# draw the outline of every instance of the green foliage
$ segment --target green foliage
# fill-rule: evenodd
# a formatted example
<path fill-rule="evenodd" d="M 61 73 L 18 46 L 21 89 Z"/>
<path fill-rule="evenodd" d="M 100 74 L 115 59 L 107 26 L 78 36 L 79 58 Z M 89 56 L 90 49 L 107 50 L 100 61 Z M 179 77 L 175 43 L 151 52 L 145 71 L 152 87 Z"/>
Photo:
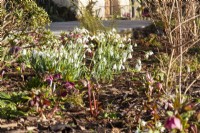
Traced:
<path fill-rule="evenodd" d="M 94 34 L 98 31 L 101 30 L 105 31 L 106 29 L 106 28 L 102 23 L 100 19 L 97 14 L 94 14 L 94 9 L 93 9 L 96 2 L 95 2 L 92 0 L 90 0 L 87 6 L 85 7 L 78 7 L 79 9 L 79 13 L 80 13 L 78 17 L 78 19 L 80 22 L 82 27 L 86 28 L 88 31 Z"/>
<path fill-rule="evenodd" d="M 20 94 L 14 93 L 10 94 L 2 92 L 0 92 L 0 118 L 8 119 L 11 118 L 15 118 L 17 117 L 26 115 L 26 112 L 25 112 L 18 107 L 18 105 L 19 105 L 24 102 L 27 101 L 26 96 L 25 94 L 19 93 Z"/>
<path fill-rule="evenodd" d="M 114 30 L 105 33 L 99 30 L 96 35 L 92 35 L 85 29 L 76 29 L 70 33 L 66 34 L 66 33 L 62 34 L 61 37 L 60 44 L 55 45 L 53 48 L 44 46 L 45 47 L 41 47 L 42 51 L 35 49 L 32 51 L 27 52 L 27 54 L 23 56 L 23 60 L 32 66 L 32 67 L 36 72 L 56 74 L 54 73 L 61 73 L 66 80 L 71 81 L 78 80 L 87 76 L 92 77 L 99 81 L 102 80 L 111 80 L 114 74 L 121 71 L 121 70 L 125 69 L 125 63 L 128 59 L 132 57 L 133 50 L 129 40 L 125 37 L 122 37 Z"/>
<path fill-rule="evenodd" d="M 0 10 L 2 13 L 0 16 L 0 28 L 1 26 L 0 35 L 0 39 L 1 43 L 0 47 L 0 51 L 4 51 L 0 53 L 0 64 L 4 64 L 1 69 L 2 69 L 8 64 L 15 61 L 19 57 L 18 52 L 23 49 L 26 48 L 34 47 L 40 45 L 46 44 L 49 41 L 45 41 L 49 39 L 51 40 L 52 34 L 51 37 L 46 34 L 49 34 L 47 30 L 45 30 L 45 26 L 50 23 L 47 13 L 41 8 L 37 7 L 36 3 L 34 1 L 30 0 L 8 0 L 1 6 Z M 6 62 L 6 64 L 4 63 L 2 62 Z"/>

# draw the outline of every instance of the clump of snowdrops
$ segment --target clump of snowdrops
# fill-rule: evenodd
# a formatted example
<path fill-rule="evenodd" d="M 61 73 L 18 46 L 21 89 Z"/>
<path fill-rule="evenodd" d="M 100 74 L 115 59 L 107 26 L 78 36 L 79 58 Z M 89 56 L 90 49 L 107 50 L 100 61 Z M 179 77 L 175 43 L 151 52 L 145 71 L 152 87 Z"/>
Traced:
<path fill-rule="evenodd" d="M 110 80 L 113 78 L 113 74 L 117 73 L 126 68 L 126 61 L 130 58 L 132 58 L 132 53 L 133 51 L 130 38 L 125 37 L 121 37 L 115 29 L 111 30 L 107 32 L 99 31 L 95 34 L 90 34 L 90 32 L 83 28 L 77 28 L 72 31 L 67 33 L 61 33 L 59 40 L 58 39 L 57 44 L 52 47 L 50 46 L 43 46 L 39 49 L 35 49 L 28 51 L 22 50 L 24 60 L 37 72 L 44 73 L 61 73 L 64 78 L 69 81 L 74 81 L 79 79 L 88 77 L 93 78 L 97 80 Z"/>

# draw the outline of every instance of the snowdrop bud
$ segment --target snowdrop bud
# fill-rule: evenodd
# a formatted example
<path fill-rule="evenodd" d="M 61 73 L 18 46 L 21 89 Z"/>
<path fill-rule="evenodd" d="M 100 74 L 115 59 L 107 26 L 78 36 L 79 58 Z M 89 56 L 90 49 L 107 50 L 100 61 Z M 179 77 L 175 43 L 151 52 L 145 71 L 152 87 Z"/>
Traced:
<path fill-rule="evenodd" d="M 150 51 L 148 52 L 150 56 L 154 54 L 153 51 Z"/>
<path fill-rule="evenodd" d="M 78 58 L 78 54 L 76 52 L 74 55 L 74 59 L 77 59 Z"/>
<path fill-rule="evenodd" d="M 122 64 L 122 70 L 126 69 L 125 68 L 124 64 L 123 66 Z"/>
<path fill-rule="evenodd" d="M 101 59 L 101 55 L 99 55 L 99 59 Z"/>
<path fill-rule="evenodd" d="M 110 55 L 113 56 L 114 55 L 113 50 L 110 50 Z"/>
<path fill-rule="evenodd" d="M 22 52 L 23 55 L 26 55 L 27 54 L 27 50 L 25 49 L 23 49 Z"/>
<path fill-rule="evenodd" d="M 84 48 L 88 48 L 88 45 L 84 44 L 83 47 Z"/>
<path fill-rule="evenodd" d="M 119 43 L 119 48 L 124 48 L 125 45 L 121 43 L 120 45 Z"/>
<path fill-rule="evenodd" d="M 132 59 L 132 54 L 130 52 L 128 55 L 128 59 Z"/>
<path fill-rule="evenodd" d="M 120 35 L 118 34 L 116 34 L 116 38 L 120 38 Z"/>
<path fill-rule="evenodd" d="M 55 92 L 56 88 L 56 83 L 54 83 L 53 87 L 52 92 Z"/>
<path fill-rule="evenodd" d="M 103 61 L 106 65 L 107 63 L 106 58 L 103 58 Z"/>
<path fill-rule="evenodd" d="M 64 46 L 62 45 L 61 44 L 60 49 L 64 49 Z"/>
<path fill-rule="evenodd" d="M 63 52 L 60 52 L 60 56 L 62 57 L 63 56 Z"/>
<path fill-rule="evenodd" d="M 134 47 L 137 47 L 137 44 L 135 42 Z"/>
<path fill-rule="evenodd" d="M 133 52 L 133 46 L 131 45 L 129 45 L 129 48 L 128 48 L 130 52 Z"/>
<path fill-rule="evenodd" d="M 115 64 L 114 63 L 113 70 L 116 70 L 117 69 L 117 65 Z"/>
<path fill-rule="evenodd" d="M 115 34 L 116 30 L 115 27 L 114 29 L 113 27 L 112 32 L 114 32 Z"/>
<path fill-rule="evenodd" d="M 135 66 L 135 70 L 139 72 L 140 70 L 141 72 L 142 67 L 141 60 L 139 59 L 137 59 L 137 64 Z"/>
<path fill-rule="evenodd" d="M 88 47 L 87 52 L 92 53 L 92 50 L 89 48 Z"/>
<path fill-rule="evenodd" d="M 73 66 L 76 68 L 78 68 L 78 63 L 77 63 Z"/>
<path fill-rule="evenodd" d="M 146 122 L 143 120 L 141 120 L 141 126 L 144 127 L 145 126 L 147 122 Z"/>

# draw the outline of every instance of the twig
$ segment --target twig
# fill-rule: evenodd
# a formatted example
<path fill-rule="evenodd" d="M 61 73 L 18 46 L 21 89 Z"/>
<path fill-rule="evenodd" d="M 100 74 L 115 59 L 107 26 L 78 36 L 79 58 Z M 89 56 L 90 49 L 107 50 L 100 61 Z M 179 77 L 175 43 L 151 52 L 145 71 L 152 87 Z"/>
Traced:
<path fill-rule="evenodd" d="M 197 79 L 193 80 L 194 81 L 190 83 L 190 84 L 186 89 L 184 93 L 184 96 L 187 92 L 196 81 L 200 78 L 200 74 L 195 78 Z"/>

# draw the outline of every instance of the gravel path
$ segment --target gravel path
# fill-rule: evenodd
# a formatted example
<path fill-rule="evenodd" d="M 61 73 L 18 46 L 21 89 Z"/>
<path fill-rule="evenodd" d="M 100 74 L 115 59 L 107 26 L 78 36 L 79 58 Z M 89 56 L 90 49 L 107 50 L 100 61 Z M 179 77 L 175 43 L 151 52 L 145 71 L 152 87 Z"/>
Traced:
<path fill-rule="evenodd" d="M 143 28 L 151 24 L 151 21 L 143 20 L 118 20 L 112 21 L 106 20 L 108 21 L 103 21 L 103 24 L 106 26 L 113 25 L 117 28 L 116 29 L 120 31 L 125 30 L 131 30 L 137 28 Z M 80 27 L 80 23 L 77 21 L 71 21 L 67 22 L 55 22 L 51 23 L 49 27 L 48 27 L 53 33 L 57 35 L 62 31 L 68 31 L 72 30 L 76 27 Z"/>

